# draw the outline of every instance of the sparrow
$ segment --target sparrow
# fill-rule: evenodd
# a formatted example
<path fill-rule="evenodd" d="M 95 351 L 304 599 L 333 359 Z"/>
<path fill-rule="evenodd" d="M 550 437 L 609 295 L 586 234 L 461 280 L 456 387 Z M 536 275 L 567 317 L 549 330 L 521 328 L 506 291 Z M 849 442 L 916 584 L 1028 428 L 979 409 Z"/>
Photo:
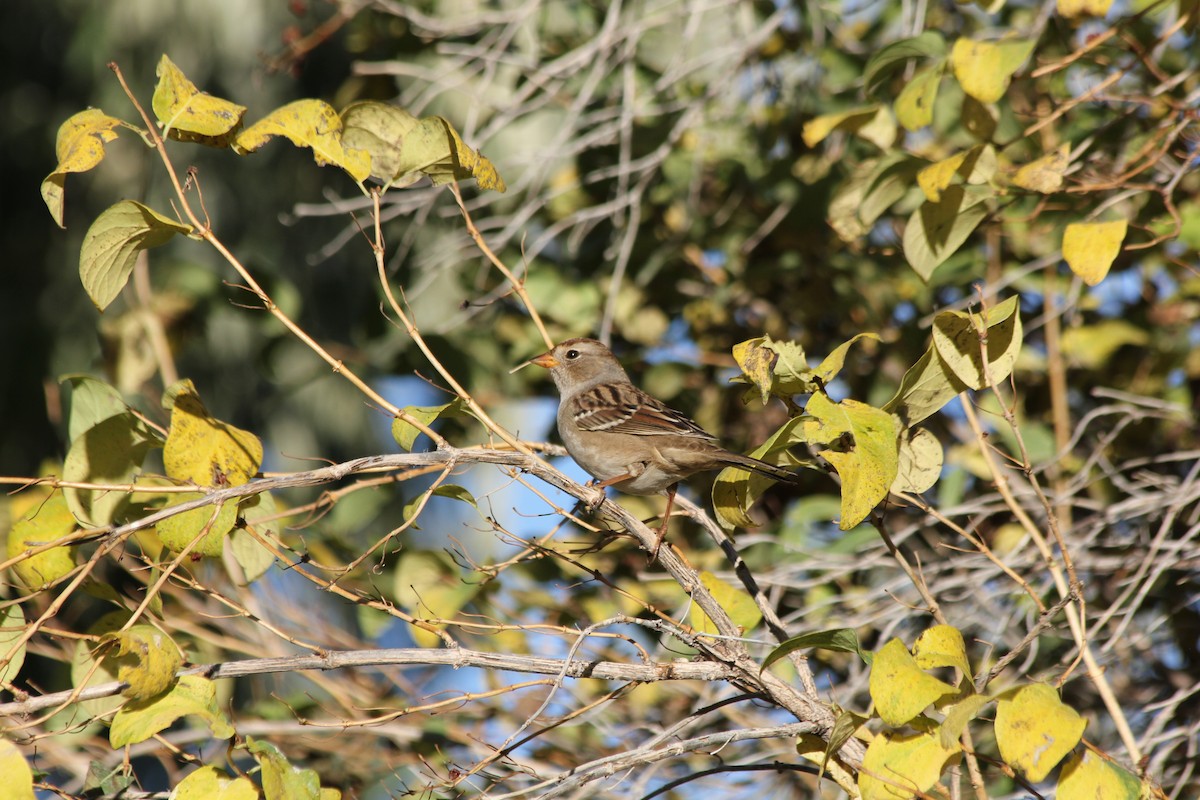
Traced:
<path fill-rule="evenodd" d="M 789 470 L 722 448 L 717 439 L 684 414 L 669 407 L 634 385 L 613 353 L 602 342 L 588 338 L 572 338 L 527 362 L 548 369 L 561 397 L 556 426 L 567 451 L 578 464 L 598 481 L 597 488 L 613 487 L 626 494 L 643 495 L 665 494 L 668 502 L 658 533 L 655 555 L 665 535 L 679 482 L 698 472 L 733 466 L 743 468 L 779 481 L 798 482 L 797 476 Z"/>

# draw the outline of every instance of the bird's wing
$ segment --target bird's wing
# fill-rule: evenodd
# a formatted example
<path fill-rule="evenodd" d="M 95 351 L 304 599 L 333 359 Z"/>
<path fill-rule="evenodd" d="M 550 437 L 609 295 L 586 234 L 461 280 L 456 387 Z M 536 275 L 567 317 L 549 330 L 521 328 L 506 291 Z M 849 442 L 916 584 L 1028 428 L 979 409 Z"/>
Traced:
<path fill-rule="evenodd" d="M 680 412 L 669 407 L 631 385 L 601 384 L 576 395 L 572 404 L 574 420 L 582 430 L 598 432 L 615 432 L 634 435 L 670 435 L 690 437 L 707 441 L 715 441 L 715 437 L 704 430 L 695 422 Z"/>

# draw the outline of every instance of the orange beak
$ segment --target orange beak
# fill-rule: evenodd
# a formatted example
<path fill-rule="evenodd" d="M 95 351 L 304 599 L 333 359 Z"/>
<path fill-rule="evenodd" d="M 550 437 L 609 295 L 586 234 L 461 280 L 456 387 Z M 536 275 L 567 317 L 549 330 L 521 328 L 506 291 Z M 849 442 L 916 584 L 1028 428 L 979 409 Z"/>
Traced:
<path fill-rule="evenodd" d="M 530 360 L 529 363 L 548 369 L 558 366 L 559 363 L 550 352 L 546 352 Z"/>

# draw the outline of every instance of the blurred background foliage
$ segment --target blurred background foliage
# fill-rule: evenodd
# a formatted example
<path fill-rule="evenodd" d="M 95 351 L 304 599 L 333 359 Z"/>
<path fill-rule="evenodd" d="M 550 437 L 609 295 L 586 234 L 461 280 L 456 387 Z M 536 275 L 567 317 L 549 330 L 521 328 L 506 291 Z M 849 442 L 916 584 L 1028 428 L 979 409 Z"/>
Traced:
<path fill-rule="evenodd" d="M 1115 5 L 1106 18 L 1067 19 L 1053 3 L 938 4 L 739 2 L 516 3 L 359 1 L 222 4 L 66 1 L 6 3 L 2 30 L 7 285 L 0 298 L 7 347 L 0 349 L 0 474 L 33 476 L 66 453 L 63 374 L 103 374 L 134 404 L 159 421 L 162 384 L 139 314 L 165 320 L 180 374 L 194 380 L 214 414 L 263 436 L 269 470 L 390 450 L 386 419 L 264 314 L 238 305 L 248 300 L 214 252 L 181 240 L 151 254 L 152 293 L 142 299 L 132 290 L 100 316 L 78 286 L 77 249 L 91 219 L 121 196 L 164 206 L 166 181 L 154 157 L 129 136 L 112 145 L 99 170 L 67 180 L 67 231 L 56 231 L 35 190 L 53 164 L 56 125 L 87 105 L 132 120 L 133 112 L 105 63 L 115 59 L 144 100 L 164 52 L 202 89 L 248 106 L 247 122 L 296 97 L 322 97 L 337 107 L 365 98 L 396 102 L 417 116 L 443 114 L 500 169 L 506 194 L 466 192 L 472 217 L 499 256 L 522 275 L 554 338 L 596 334 L 610 340 L 643 386 L 747 451 L 787 419 L 783 407 L 744 405 L 733 376 L 732 345 L 763 334 L 798 341 L 816 359 L 862 330 L 882 337 L 855 350 L 833 391 L 881 406 L 926 347 L 934 311 L 1018 292 L 1027 344 L 1014 376 L 1015 411 L 1033 467 L 1051 491 L 1086 589 L 1093 637 L 1157 776 L 1182 789 L 1194 776 L 1200 623 L 1196 398 L 1200 385 L 1199 47 L 1177 4 Z M 346 176 L 281 143 L 248 158 L 175 144 L 176 166 L 196 165 L 215 230 L 302 327 L 400 405 L 445 403 L 419 350 L 385 317 L 366 239 L 367 204 Z M 526 439 L 549 437 L 554 405 L 545 377 L 507 368 L 544 349 L 524 310 L 474 246 L 447 191 L 421 186 L 385 196 L 390 275 L 439 357 L 480 402 Z M 835 531 L 836 487 L 818 475 L 802 491 L 772 491 L 760 511 L 765 527 L 738 540 L 795 632 L 820 627 L 856 627 L 868 645 L 924 627 L 903 604 L 920 602 L 872 530 Z M 838 129 L 817 146 L 805 145 L 804 123 L 875 101 L 889 107 L 923 63 L 910 60 L 866 91 L 863 71 L 885 44 L 926 31 L 985 39 L 1011 31 L 1038 44 L 980 134 L 958 83 L 943 77 L 929 128 Z M 1036 617 L 989 564 L 921 513 L 890 508 L 889 527 L 970 638 L 1002 650 L 1017 643 Z M 925 282 L 910 267 L 901 243 L 907 218 L 924 202 L 915 171 L 984 140 L 993 144 L 999 161 L 984 222 Z M 963 414 L 953 405 L 930 423 L 947 449 L 947 468 L 926 499 L 985 540 L 1041 591 L 1050 585 L 991 488 Z M 613 614 L 612 591 L 549 559 L 505 571 L 505 593 L 466 592 L 474 612 L 519 622 L 579 625 Z M 385 533 L 415 489 L 353 494 L 302 536 L 331 561 L 348 559 Z M 411 546 L 469 550 L 436 569 L 472 577 L 463 564 L 510 552 L 473 510 L 440 498 Z M 1086 287 L 1060 259 L 1063 227 L 1096 216 L 1129 220 L 1127 244 L 1102 284 Z M 343 645 L 410 641 L 373 612 L 328 608 L 320 620 L 295 618 Z M 466 483 L 508 529 L 527 535 L 550 533 L 558 518 L 500 491 L 508 481 L 472 476 Z M 683 599 L 645 576 L 637 554 L 616 547 L 588 562 L 611 581 L 667 608 Z M 1013 187 L 1011 172 L 1065 143 L 1073 153 L 1062 189 L 1044 194 Z M 897 158 L 895 194 L 869 222 L 850 187 L 883 158 Z M 419 764 L 352 766 L 314 763 L 325 780 L 433 782 Z M 1065 696 L 1090 718 L 1088 739 L 1115 753 L 1120 745 L 1090 685 L 1073 679 Z M 1046 637 L 1030 653 L 1021 675 L 1054 680 L 1076 655 L 1069 638 Z M 498 738 L 480 721 L 423 741 L 422 755 L 469 763 L 469 737 Z M 831 658 L 819 677 L 847 707 L 863 697 L 863 671 L 847 659 Z M 636 707 L 662 725 L 704 698 L 646 686 Z M 620 747 L 613 730 L 578 729 L 537 754 L 560 767 L 563 752 Z M 979 396 L 986 426 L 1009 453 L 1018 453 L 991 397 Z M 679 542 L 699 566 L 723 568 L 700 537 L 680 526 Z M 402 603 L 407 578 L 393 576 L 391 589 L 356 576 L 353 585 Z M 460 444 L 479 441 L 479 427 L 451 418 L 442 431 Z M 412 694 L 488 684 L 489 676 L 444 684 L 413 681 Z M 537 653 L 537 638 L 487 637 L 490 643 Z M 282 608 L 304 596 L 272 571 Z M 290 678 L 288 699 L 304 707 L 301 678 Z M 1054 123 L 1028 134 L 1029 127 L 1063 107 Z M 470 546 L 446 541 L 483 527 Z M 509 709 L 518 724 L 537 704 Z"/>

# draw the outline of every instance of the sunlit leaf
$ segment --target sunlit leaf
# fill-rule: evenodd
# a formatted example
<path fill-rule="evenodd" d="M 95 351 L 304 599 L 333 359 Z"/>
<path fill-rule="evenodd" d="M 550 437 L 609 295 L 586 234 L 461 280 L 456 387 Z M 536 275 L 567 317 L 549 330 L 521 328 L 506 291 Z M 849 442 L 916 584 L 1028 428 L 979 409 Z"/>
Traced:
<path fill-rule="evenodd" d="M 849 628 L 842 628 L 833 630 L 815 631 L 790 638 L 771 651 L 761 666 L 764 670 L 776 662 L 798 650 L 813 648 L 854 653 L 860 656 L 869 666 L 875 654 L 862 649 L 855 631 Z"/>
<path fill-rule="evenodd" d="M 1058 14 L 1065 18 L 1070 19 L 1088 16 L 1097 17 L 1102 17 L 1106 16 L 1114 0 L 1057 0 L 1056 6 Z"/>
<path fill-rule="evenodd" d="M 940 83 L 944 69 L 944 64 L 940 62 L 915 74 L 898 95 L 894 105 L 897 120 L 907 131 L 915 131 L 932 124 L 934 108 Z"/>
<path fill-rule="evenodd" d="M 944 453 L 941 443 L 933 433 L 926 428 L 904 429 L 900 437 L 897 473 L 896 478 L 890 488 L 890 492 L 900 492 L 921 493 L 932 487 L 941 475 L 944 459 Z M 903 427 L 897 417 L 898 429 Z"/>
<path fill-rule="evenodd" d="M 963 37 L 955 41 L 950 58 L 954 73 L 965 93 L 984 103 L 994 103 L 1004 96 L 1014 74 L 1025 63 L 1036 44 L 1036 40 L 1006 39 L 995 42 L 978 41 Z"/>
<path fill-rule="evenodd" d="M 935 347 L 931 345 L 919 360 L 906 372 L 896 393 L 882 408 L 896 415 L 902 426 L 912 427 L 935 413 L 967 387 L 944 363 L 938 355 Z"/>
<path fill-rule="evenodd" d="M 1005 762 L 1022 771 L 1033 784 L 1042 781 L 1057 764 L 1079 743 L 1087 722 L 1073 709 L 1063 703 L 1054 689 L 1044 684 L 1030 684 L 999 700 L 996 713 L 995 733 L 1001 756 Z"/>
<path fill-rule="evenodd" d="M 971 694 L 945 709 L 945 717 L 939 728 L 939 738 L 943 747 L 950 748 L 960 739 L 969 722 L 987 705 L 996 699 L 988 695 Z"/>
<path fill-rule="evenodd" d="M 745 591 L 734 586 L 707 571 L 701 571 L 699 577 L 701 583 L 730 617 L 731 621 L 746 633 L 758 625 L 762 616 L 754 601 Z M 719 634 L 717 626 L 697 604 L 693 603 L 689 612 L 691 626 L 700 633 Z"/>
<path fill-rule="evenodd" d="M 64 461 L 63 474 L 67 481 L 108 485 L 115 488 L 91 489 L 68 487 L 63 491 L 71 511 L 83 525 L 100 526 L 110 524 L 128 504 L 129 496 L 116 487 L 132 483 L 141 472 L 143 462 L 151 450 L 163 445 L 157 434 L 131 412 L 123 412 L 101 420 L 74 439 Z"/>
<path fill-rule="evenodd" d="M 956 742 L 950 747 L 945 747 L 933 732 L 905 733 L 885 731 L 876 736 L 868 747 L 859 775 L 858 783 L 862 800 L 908 800 L 918 793 L 925 793 L 936 784 L 947 764 L 961 752 L 961 746 Z"/>
<path fill-rule="evenodd" d="M 945 41 L 941 34 L 935 31 L 926 31 L 914 37 L 904 39 L 888 44 L 873 55 L 869 60 L 863 72 L 866 94 L 873 94 L 892 73 L 912 58 L 940 58 L 946 54 Z"/>
<path fill-rule="evenodd" d="M 20 606 L 14 604 L 0 611 L 0 659 L 4 658 L 13 648 L 14 643 L 25 633 L 25 618 Z M 0 684 L 9 684 L 16 677 L 24 663 L 26 652 L 26 644 L 22 643 L 11 655 L 7 662 L 0 661 Z"/>
<path fill-rule="evenodd" d="M 810 417 L 804 421 L 804 432 L 809 441 L 828 445 L 820 454 L 834 467 L 842 481 L 842 494 L 840 530 L 849 530 L 861 522 L 879 502 L 885 498 L 897 473 L 898 463 L 898 447 L 895 422 L 891 414 L 863 403 L 848 399 L 836 404 L 818 392 L 810 398 L 805 410 Z"/>
<path fill-rule="evenodd" d="M 124 694 L 135 700 L 145 700 L 160 695 L 172 686 L 176 679 L 176 673 L 182 662 L 179 650 L 171 638 L 152 625 L 139 624 L 124 630 L 105 634 L 100 640 L 102 645 L 114 646 L 115 654 L 111 655 L 118 667 L 118 680 L 130 685 Z"/>
<path fill-rule="evenodd" d="M 939 313 L 934 320 L 933 343 L 944 364 L 967 386 L 977 390 L 1004 381 L 1011 372 L 1023 342 L 1023 332 L 1019 313 L 1018 298 L 1015 294 L 1006 300 L 988 308 L 986 318 L 972 312 L 948 311 Z M 982 337 L 986 331 L 986 370 Z"/>
<path fill-rule="evenodd" d="M 930 705 L 956 692 L 954 688 L 921 669 L 916 660 L 899 639 L 892 639 L 875 654 L 869 681 L 869 691 L 880 717 L 890 726 L 897 727 L 908 723 Z"/>
<path fill-rule="evenodd" d="M 103 160 L 107 143 L 117 138 L 117 126 L 125 124 L 120 120 L 107 115 L 99 109 L 88 109 L 72 116 L 61 125 L 58 131 L 56 142 L 57 166 L 41 183 L 42 197 L 56 224 L 63 228 L 65 180 L 67 174 L 89 171 Z"/>
<path fill-rule="evenodd" d="M 185 141 L 190 141 L 222 147 L 228 146 L 232 139 L 230 135 L 240 127 L 246 108 L 230 101 L 201 92 L 167 56 L 163 55 L 155 72 L 159 78 L 152 100 L 153 111 L 169 137 Z"/>
<path fill-rule="evenodd" d="M 320 100 L 306 99 L 296 101 L 277 109 L 238 134 L 234 146 L 235 151 L 243 155 L 255 152 L 275 136 L 284 136 L 297 146 L 310 148 L 318 165 L 332 164 L 341 168 L 357 181 L 362 182 L 371 174 L 371 158 L 365 151 L 345 146 L 342 141 L 342 119 L 332 107 Z"/>
<path fill-rule="evenodd" d="M 57 540 L 73 532 L 78 525 L 62 492 L 56 491 L 45 500 L 29 509 L 24 516 L 13 524 L 7 535 L 6 551 L 8 558 L 15 558 L 25 551 Z M 63 545 L 33 555 L 14 564 L 12 569 L 23 585 L 34 591 L 54 582 L 71 572 L 75 566 L 75 546 Z"/>
<path fill-rule="evenodd" d="M 881 107 L 876 104 L 819 116 L 805 123 L 802 130 L 802 137 L 806 146 L 810 148 L 814 147 L 830 135 L 834 130 L 843 130 L 854 131 L 874 120 Z"/>
<path fill-rule="evenodd" d="M 256 786 L 245 776 L 231 778 L 216 767 L 205 765 L 191 773 L 176 785 L 171 795 L 173 800 L 258 800 L 260 795 Z"/>
<path fill-rule="evenodd" d="M 1013 184 L 1021 188 L 1045 194 L 1057 192 L 1062 186 L 1064 173 L 1070 165 L 1069 157 L 1070 145 L 1064 142 L 1060 147 L 1041 157 L 1019 168 L 1014 175 L 1012 180 Z"/>
<path fill-rule="evenodd" d="M 1142 793 L 1142 784 L 1135 775 L 1087 748 L 1074 753 L 1064 765 L 1059 777 L 1055 796 L 1057 800 L 1093 800 L 1098 797 L 1107 800 L 1138 800 L 1143 797 L 1149 798 L 1154 795 Z"/>
<path fill-rule="evenodd" d="M 1074 273 L 1090 286 L 1095 286 L 1103 280 L 1119 254 L 1127 229 L 1127 222 L 1122 220 L 1107 222 L 1077 223 L 1068 224 L 1064 232 L 1062 246 L 1063 258 Z"/>
<path fill-rule="evenodd" d="M 234 735 L 235 730 L 218 704 L 214 682 L 195 675 L 183 675 L 169 691 L 149 699 L 127 703 L 116 714 L 109 732 L 110 743 L 115 748 L 143 741 L 171 726 L 177 720 L 186 716 L 196 716 L 205 722 L 215 739 L 228 739 Z"/>
<path fill-rule="evenodd" d="M 170 428 L 163 455 L 164 466 L 169 477 L 179 481 L 189 481 L 201 486 L 227 487 L 245 484 L 256 474 L 262 461 L 263 453 L 261 441 L 254 434 L 212 417 L 204 406 L 190 380 L 182 382 L 174 397 Z"/>
<path fill-rule="evenodd" d="M 35 800 L 36 796 L 33 787 L 33 773 L 27 761 L 14 743 L 5 738 L 0 738 L 0 777 L 10 800 Z"/>
<path fill-rule="evenodd" d="M 435 406 L 406 406 L 403 410 L 412 417 L 427 426 L 448 411 L 457 411 L 461 406 L 461 401 L 457 399 L 449 403 Z M 421 435 L 421 431 L 412 424 L 400 417 L 393 419 L 391 429 L 393 438 L 401 448 L 407 452 L 411 451 L 417 437 Z"/>

